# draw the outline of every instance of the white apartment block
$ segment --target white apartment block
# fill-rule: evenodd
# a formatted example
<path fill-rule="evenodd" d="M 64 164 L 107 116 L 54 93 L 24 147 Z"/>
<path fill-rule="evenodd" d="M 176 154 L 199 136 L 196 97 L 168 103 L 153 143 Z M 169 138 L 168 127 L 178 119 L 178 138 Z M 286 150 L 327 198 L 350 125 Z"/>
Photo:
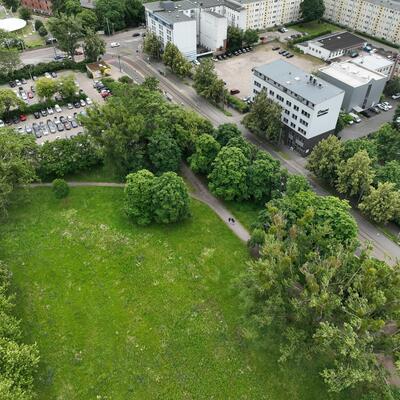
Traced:
<path fill-rule="evenodd" d="M 352 29 L 372 35 L 376 37 L 385 39 L 396 44 L 400 44 L 400 1 L 392 0 L 324 0 L 325 8 L 324 18 L 331 21 L 351 28 Z"/>
<path fill-rule="evenodd" d="M 318 142 L 334 132 L 344 96 L 344 91 L 321 79 L 314 76 L 283 60 L 279 60 L 253 68 L 253 99 L 261 90 L 265 90 L 269 98 L 278 103 L 282 108 L 282 121 L 285 127 L 283 136 L 286 143 L 297 150 L 303 155 L 307 155 Z"/>

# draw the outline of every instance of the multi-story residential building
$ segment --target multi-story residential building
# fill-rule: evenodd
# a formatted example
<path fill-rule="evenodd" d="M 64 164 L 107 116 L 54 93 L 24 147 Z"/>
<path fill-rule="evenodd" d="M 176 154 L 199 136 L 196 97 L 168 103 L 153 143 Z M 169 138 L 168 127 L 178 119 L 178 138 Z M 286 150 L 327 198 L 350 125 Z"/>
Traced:
<path fill-rule="evenodd" d="M 305 54 L 309 54 L 326 61 L 334 59 L 344 55 L 356 49 L 363 48 L 367 43 L 366 39 L 357 36 L 347 31 L 327 35 L 310 41 L 298 44 L 297 47 L 302 50 Z"/>
<path fill-rule="evenodd" d="M 324 18 L 331 21 L 351 28 L 357 31 L 363 32 L 376 37 L 385 39 L 396 44 L 400 44 L 400 1 L 394 0 L 324 0 L 325 8 Z"/>
<path fill-rule="evenodd" d="M 353 110 L 359 112 L 379 103 L 384 87 L 387 81 L 387 76 L 381 73 L 366 68 L 362 65 L 348 61 L 339 63 L 335 63 L 319 69 L 319 75 L 324 79 L 339 88 L 345 91 L 342 107 L 344 111 L 349 112 Z"/>
<path fill-rule="evenodd" d="M 321 79 L 300 69 L 293 65 L 282 60 L 278 60 L 267 64 L 253 68 L 253 97 L 262 90 L 265 90 L 269 98 L 278 103 L 282 108 L 282 121 L 284 125 L 283 136 L 285 142 L 290 146 L 296 149 L 303 155 L 307 155 L 319 141 L 334 132 L 344 95 L 344 91 Z"/>
<path fill-rule="evenodd" d="M 52 11 L 52 1 L 50 0 L 21 0 L 21 4 L 22 6 L 27 8 L 38 14 L 51 15 Z"/>
<path fill-rule="evenodd" d="M 384 74 L 389 79 L 391 78 L 394 72 L 395 61 L 382 56 L 375 53 L 369 54 L 364 54 L 352 60 L 351 62 L 362 66 L 370 70 Z"/>

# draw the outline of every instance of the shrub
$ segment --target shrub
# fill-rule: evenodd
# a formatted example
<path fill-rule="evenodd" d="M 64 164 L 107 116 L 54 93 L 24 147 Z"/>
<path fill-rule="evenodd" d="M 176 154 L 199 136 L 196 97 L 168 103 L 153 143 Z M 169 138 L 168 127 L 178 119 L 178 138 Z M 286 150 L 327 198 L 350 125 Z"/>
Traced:
<path fill-rule="evenodd" d="M 19 14 L 20 18 L 24 20 L 28 20 L 30 19 L 32 14 L 30 9 L 29 9 L 25 7 L 21 7 L 19 10 Z"/>
<path fill-rule="evenodd" d="M 45 27 L 43 26 L 41 26 L 38 30 L 38 34 L 43 37 L 47 35 L 48 33 Z"/>
<path fill-rule="evenodd" d="M 117 80 L 122 83 L 131 84 L 133 83 L 133 79 L 126 75 L 125 75 L 121 77 Z"/>
<path fill-rule="evenodd" d="M 246 102 L 231 95 L 228 95 L 227 98 L 227 104 L 231 107 L 242 113 L 245 113 L 249 111 L 249 106 Z"/>
<path fill-rule="evenodd" d="M 52 183 L 52 189 L 54 194 L 57 199 L 61 199 L 67 197 L 69 193 L 69 187 L 66 181 L 62 179 L 55 179 Z"/>
<path fill-rule="evenodd" d="M 44 26 L 42 21 L 38 19 L 36 19 L 34 23 L 35 30 L 37 31 L 43 26 Z"/>

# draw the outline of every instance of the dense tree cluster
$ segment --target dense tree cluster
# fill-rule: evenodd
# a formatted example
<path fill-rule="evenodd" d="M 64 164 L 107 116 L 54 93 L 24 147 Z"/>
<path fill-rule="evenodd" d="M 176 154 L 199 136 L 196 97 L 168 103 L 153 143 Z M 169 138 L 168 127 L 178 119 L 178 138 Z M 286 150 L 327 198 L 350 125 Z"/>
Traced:
<path fill-rule="evenodd" d="M 152 58 L 158 61 L 161 57 L 162 49 L 162 43 L 161 41 L 155 33 L 151 32 L 148 32 L 144 40 L 143 47 L 143 51 L 147 54 Z"/>
<path fill-rule="evenodd" d="M 88 116 L 81 118 L 87 131 L 104 150 L 106 156 L 115 167 L 120 176 L 143 169 L 149 169 L 155 173 L 161 173 L 167 171 L 177 171 L 182 157 L 188 155 L 192 152 L 196 138 L 202 134 L 213 133 L 213 128 L 210 122 L 200 117 L 195 113 L 165 101 L 165 99 L 158 90 L 148 89 L 147 84 L 142 86 L 113 82 L 113 96 L 103 105 L 88 109 Z"/>
<path fill-rule="evenodd" d="M 347 141 L 343 143 L 333 135 L 317 144 L 308 159 L 308 169 L 314 172 L 316 176 L 323 179 L 342 193 L 355 198 L 360 204 L 360 209 L 374 221 L 384 224 L 390 221 L 400 221 L 400 204 L 398 200 L 400 185 L 400 136 L 398 130 L 389 124 L 385 124 L 370 138 L 365 138 Z"/>
<path fill-rule="evenodd" d="M 244 31 L 238 27 L 232 26 L 228 26 L 227 35 L 227 47 L 229 51 L 235 51 L 243 47 L 243 45 L 250 46 L 258 42 L 259 39 L 257 31 L 252 29 L 248 29 Z"/>
<path fill-rule="evenodd" d="M 163 61 L 165 65 L 169 67 L 175 74 L 179 76 L 184 77 L 189 75 L 191 71 L 191 66 L 190 62 L 186 60 L 186 59 L 179 50 L 172 42 L 168 42 L 164 50 L 163 57 Z"/>
<path fill-rule="evenodd" d="M 385 376 L 378 361 L 377 354 L 385 353 L 396 357 L 400 336 L 397 328 L 400 309 L 398 298 L 400 294 L 400 266 L 389 267 L 386 263 L 373 258 L 364 250 L 358 257 L 353 253 L 357 244 L 354 240 L 355 223 L 350 216 L 345 217 L 347 223 L 341 228 L 337 226 L 345 215 L 347 206 L 337 199 L 320 197 L 311 207 L 303 206 L 303 196 L 308 197 L 307 203 L 314 196 L 304 191 L 294 196 L 301 196 L 293 201 L 297 206 L 283 199 L 278 207 L 268 207 L 268 224 L 255 232 L 258 242 L 262 243 L 261 258 L 250 263 L 241 280 L 242 296 L 252 323 L 247 330 L 255 329 L 261 339 L 268 328 L 277 330 L 280 342 L 280 362 L 291 362 L 305 358 L 319 359 L 320 373 L 330 392 L 346 392 L 349 398 L 376 399 L 395 399 L 390 394 L 390 388 L 386 385 Z M 347 241 L 338 240 L 347 224 L 353 229 Z M 335 237 L 338 233 L 337 240 L 327 240 L 327 236 Z"/>
<path fill-rule="evenodd" d="M 303 1 L 300 5 L 300 10 L 302 19 L 306 22 L 311 21 L 320 20 L 323 16 L 325 10 L 325 6 L 323 0 L 303 0 Z"/>
<path fill-rule="evenodd" d="M 150 171 L 144 169 L 137 172 L 129 174 L 126 178 L 125 195 L 125 212 L 133 221 L 139 225 L 147 225 L 153 222 L 164 224 L 174 223 L 182 220 L 190 216 L 189 201 L 189 197 L 187 189 L 183 179 L 173 172 L 167 172 L 158 177 L 154 176 Z"/>

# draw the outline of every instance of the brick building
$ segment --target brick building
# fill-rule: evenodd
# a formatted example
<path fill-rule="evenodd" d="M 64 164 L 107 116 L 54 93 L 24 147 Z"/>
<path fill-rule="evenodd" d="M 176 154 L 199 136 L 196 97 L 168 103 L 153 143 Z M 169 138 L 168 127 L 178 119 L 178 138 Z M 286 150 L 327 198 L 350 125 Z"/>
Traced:
<path fill-rule="evenodd" d="M 52 0 L 21 0 L 21 5 L 25 7 L 30 9 L 33 12 L 38 14 L 51 15 L 52 11 Z"/>

